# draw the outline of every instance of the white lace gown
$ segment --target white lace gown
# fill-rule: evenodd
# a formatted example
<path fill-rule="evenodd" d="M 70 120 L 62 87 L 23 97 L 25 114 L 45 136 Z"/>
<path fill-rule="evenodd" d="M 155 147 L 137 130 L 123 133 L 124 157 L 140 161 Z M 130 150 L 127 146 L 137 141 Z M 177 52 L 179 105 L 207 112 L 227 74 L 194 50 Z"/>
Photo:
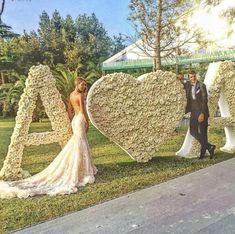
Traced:
<path fill-rule="evenodd" d="M 73 135 L 61 151 L 51 163 L 49 166 L 39 173 L 34 175 L 33 176 L 22 180 L 9 182 L 4 181 L 0 181 L 0 198 L 12 198 L 14 197 L 25 198 L 37 195 L 48 194 L 48 195 L 65 194 L 76 193 L 78 187 L 86 185 L 88 183 L 92 183 L 96 180 L 94 176 L 97 172 L 97 169 L 93 164 L 91 156 L 91 152 L 88 141 L 85 128 L 85 121 L 81 112 L 77 112 L 72 121 Z"/>

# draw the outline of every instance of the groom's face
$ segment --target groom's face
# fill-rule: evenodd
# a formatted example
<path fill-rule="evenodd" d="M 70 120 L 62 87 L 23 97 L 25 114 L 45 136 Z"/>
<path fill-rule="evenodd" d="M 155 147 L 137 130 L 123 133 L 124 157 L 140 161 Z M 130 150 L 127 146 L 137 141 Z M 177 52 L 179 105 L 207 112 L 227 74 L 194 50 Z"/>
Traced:
<path fill-rule="evenodd" d="M 189 80 L 192 82 L 190 83 L 195 83 L 197 80 L 196 74 L 189 74 Z"/>

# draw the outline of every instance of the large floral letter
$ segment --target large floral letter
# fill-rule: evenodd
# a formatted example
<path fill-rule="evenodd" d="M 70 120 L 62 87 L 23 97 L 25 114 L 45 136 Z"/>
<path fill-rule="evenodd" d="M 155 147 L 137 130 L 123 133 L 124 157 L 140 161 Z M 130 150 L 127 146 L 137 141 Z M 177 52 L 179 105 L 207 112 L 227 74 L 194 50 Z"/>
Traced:
<path fill-rule="evenodd" d="M 49 144 L 57 141 L 62 146 L 65 144 L 71 135 L 71 131 L 69 119 L 63 102 L 62 101 L 60 94 L 56 88 L 54 77 L 52 75 L 48 66 L 38 65 L 40 66 L 34 66 L 30 69 L 28 77 L 26 81 L 26 86 L 19 102 L 19 109 L 17 113 L 16 121 L 13 133 L 11 137 L 11 142 L 9 146 L 7 155 L 2 169 L 0 173 L 0 178 L 3 179 L 13 180 L 28 176 L 27 172 L 22 170 L 21 165 L 24 147 L 31 145 Z M 38 133 L 34 133 L 28 134 L 29 129 L 38 96 L 40 96 L 52 126 L 53 131 Z"/>

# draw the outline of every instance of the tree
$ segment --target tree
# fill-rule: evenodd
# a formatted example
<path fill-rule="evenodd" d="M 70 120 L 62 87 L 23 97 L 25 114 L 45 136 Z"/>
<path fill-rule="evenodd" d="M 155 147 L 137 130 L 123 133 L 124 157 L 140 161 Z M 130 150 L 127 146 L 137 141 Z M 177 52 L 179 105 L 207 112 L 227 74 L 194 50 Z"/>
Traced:
<path fill-rule="evenodd" d="M 76 24 L 78 41 L 76 42 L 80 43 L 80 44 L 83 49 L 82 54 L 83 52 L 83 56 L 81 57 L 81 61 L 83 64 L 87 64 L 90 60 L 91 61 L 97 64 L 98 64 L 104 61 L 110 54 L 112 45 L 112 41 L 110 37 L 108 36 L 106 31 L 103 26 L 99 21 L 94 13 L 90 16 L 85 15 L 87 14 L 79 15 L 76 20 Z"/>
<path fill-rule="evenodd" d="M 43 49 L 45 57 L 44 58 L 44 62 L 49 65 L 52 66 L 58 63 L 65 63 L 64 55 L 63 53 L 65 46 L 65 41 L 63 41 L 62 32 L 63 19 L 62 18 L 57 10 L 55 10 L 53 14 L 51 20 L 48 14 L 44 11 L 43 11 L 41 17 L 40 15 L 39 27 L 38 31 L 41 45 Z"/>
<path fill-rule="evenodd" d="M 18 103 L 25 87 L 26 76 L 22 75 L 18 75 L 18 74 L 14 72 L 10 74 L 11 78 L 11 80 L 15 83 L 7 83 L 0 85 L 0 104 L 2 107 L 3 117 L 6 117 L 10 115 L 13 116 L 15 115 L 18 109 Z"/>
<path fill-rule="evenodd" d="M 42 51 L 39 38 L 35 32 L 31 32 L 30 34 L 25 33 L 25 34 L 19 37 L 12 40 L 12 44 L 14 44 L 13 50 L 14 50 L 18 57 L 16 62 L 17 66 L 17 67 L 16 71 L 22 74 L 27 74 L 30 67 L 34 65 L 36 65 L 43 62 L 43 51 Z"/>
<path fill-rule="evenodd" d="M 4 39 L 0 38 L 0 67 L 1 83 L 3 84 L 7 83 L 7 79 L 6 74 L 7 72 L 12 70 L 15 69 L 17 59 L 17 55 L 16 54 L 14 50 L 13 52 L 11 45 L 11 41 L 7 41 Z"/>
<path fill-rule="evenodd" d="M 68 14 L 65 19 L 61 17 L 58 11 L 54 12 L 51 19 L 49 16 L 44 10 L 40 17 L 39 28 L 38 30 L 40 43 L 42 48 L 45 63 L 54 68 L 58 64 L 66 64 L 70 70 L 76 70 L 78 66 L 83 65 L 80 71 L 80 75 L 83 75 L 88 72 L 88 68 L 90 62 L 94 63 L 96 66 L 105 60 L 109 56 L 112 54 L 113 43 L 117 42 L 116 46 L 121 46 L 122 38 L 115 38 L 115 42 L 109 37 L 103 26 L 99 21 L 94 13 L 90 16 L 85 14 L 79 15 L 75 21 Z"/>
<path fill-rule="evenodd" d="M 49 47 L 49 46 L 51 39 L 51 33 L 50 35 L 51 28 L 51 24 L 49 16 L 46 12 L 47 11 L 43 11 L 39 18 L 39 27 L 38 32 L 40 39 L 41 45 L 44 47 Z"/>
<path fill-rule="evenodd" d="M 16 36 L 20 36 L 19 35 L 12 32 L 12 27 L 7 25 L 4 23 L 3 22 L 1 18 L 2 15 L 5 7 L 5 0 L 2 0 L 2 2 L 0 10 L 0 38 L 3 38 L 8 39 Z"/>
<path fill-rule="evenodd" d="M 114 34 L 113 39 L 112 45 L 113 43 L 112 50 L 112 54 L 115 54 L 119 52 L 124 49 L 127 45 L 125 43 L 126 40 L 123 37 L 121 33 L 119 33 L 118 36 L 115 36 Z"/>
<path fill-rule="evenodd" d="M 4 10 L 5 4 L 5 0 L 2 0 L 2 2 L 0 10 L 0 69 L 1 83 L 4 84 L 5 82 L 5 77 L 4 72 L 6 69 L 13 68 L 14 63 L 13 60 L 13 56 L 10 51 L 7 50 L 5 45 L 4 44 L 5 40 L 8 40 L 15 37 L 19 36 L 19 35 L 12 32 L 12 28 L 4 23 L 1 18 L 2 15 Z"/>
<path fill-rule="evenodd" d="M 101 68 L 99 64 L 95 64 L 94 62 L 90 61 L 87 66 L 87 71 L 84 75 L 85 78 L 89 85 L 91 85 L 102 76 L 101 72 Z"/>
<path fill-rule="evenodd" d="M 39 39 L 35 32 L 31 32 L 30 34 L 25 34 L 21 36 L 12 38 L 13 39 L 7 40 L 3 40 L 5 39 L 0 40 L 0 70 L 5 71 L 9 71 L 13 70 L 20 73 L 25 74 L 27 74 L 30 67 L 38 63 L 42 63 L 43 59 L 40 43 Z"/>
<path fill-rule="evenodd" d="M 12 31 L 12 27 L 7 25 L 1 21 L 0 24 L 0 38 L 9 39 L 14 38 L 12 37 L 17 37 L 20 35 L 13 32 Z"/>
<path fill-rule="evenodd" d="M 10 91 L 13 86 L 13 84 L 9 83 L 5 83 L 0 86 L 0 105 L 2 108 L 2 113 L 4 118 L 5 118 L 10 115 L 11 109 L 10 104 L 11 100 L 10 95 Z"/>
<path fill-rule="evenodd" d="M 231 43 L 233 39 L 229 37 L 235 33 L 234 29 L 235 21 L 235 5 L 233 4 L 226 4 L 229 2 L 226 0 L 194 0 L 194 3 L 199 5 L 199 10 L 202 11 L 208 15 L 208 18 L 211 13 L 213 14 L 214 9 L 216 8 L 216 12 L 219 19 L 223 21 L 224 26 L 223 27 L 223 33 L 219 33 L 219 35 L 217 32 L 213 33 L 213 29 L 211 35 L 210 32 L 208 37 L 208 32 L 205 32 L 205 36 L 208 41 L 209 36 L 215 34 L 214 35 L 214 38 L 211 39 L 208 44 L 216 46 L 218 48 L 229 49 L 228 44 L 229 43 L 225 43 L 226 45 L 224 46 L 222 41 L 224 40 L 231 41 Z M 230 47 L 230 49 L 234 49 L 233 42 Z M 218 39 L 219 36 L 222 40 Z"/>
<path fill-rule="evenodd" d="M 74 90 L 75 84 L 75 80 L 78 76 L 79 75 L 79 71 L 81 67 L 78 66 L 76 70 L 71 71 L 67 69 L 65 65 L 60 64 L 59 63 L 53 71 L 52 71 L 54 76 L 56 80 L 56 85 L 61 95 L 62 99 L 66 106 L 67 106 L 70 93 Z"/>
<path fill-rule="evenodd" d="M 2 15 L 4 10 L 5 4 L 5 0 L 2 0 L 1 8 L 0 13 L 0 24 L 2 21 L 1 17 Z"/>
<path fill-rule="evenodd" d="M 17 103 L 22 92 L 23 88 L 23 78 L 19 77 L 27 75 L 29 68 L 34 65 L 40 63 L 48 64 L 51 68 L 57 80 L 57 86 L 63 97 L 63 101 L 67 104 L 68 96 L 74 87 L 74 81 L 77 76 L 81 76 L 85 78 L 90 85 L 101 76 L 101 68 L 100 64 L 115 51 L 121 50 L 124 46 L 124 40 L 121 35 L 115 36 L 113 40 L 109 37 L 103 25 L 94 14 L 90 15 L 79 15 L 75 21 L 69 14 L 64 18 L 55 10 L 51 17 L 43 10 L 39 20 L 39 27 L 37 32 L 33 31 L 29 33 L 25 32 L 17 37 L 0 37 L 0 66 L 1 78 L 0 83 L 5 84 L 0 87 L 0 110 L 3 106 L 5 115 L 15 115 L 17 108 Z M 20 76 L 13 75 L 17 73 Z"/>
<path fill-rule="evenodd" d="M 82 49 L 80 43 L 75 42 L 73 43 L 68 43 L 65 48 L 64 53 L 65 60 L 67 69 L 71 70 L 75 70 L 79 67 L 80 69 L 82 64 L 83 67 L 82 61 L 81 63 L 81 58 L 83 55 L 83 47 Z"/>
<path fill-rule="evenodd" d="M 192 4 L 191 1 L 167 0 L 131 0 L 129 5 L 130 13 L 128 18 L 133 24 L 136 31 L 137 35 L 142 41 L 141 49 L 146 53 L 154 58 L 154 70 L 161 69 L 161 58 L 168 58 L 174 56 L 181 47 L 187 43 L 191 42 L 199 37 L 200 33 L 196 31 L 192 33 L 185 33 L 185 26 L 183 22 L 177 25 L 176 23 L 183 14 L 190 14 Z"/>
<path fill-rule="evenodd" d="M 77 31 L 76 26 L 74 21 L 70 15 L 67 15 L 63 22 L 63 40 L 65 43 L 64 56 L 67 67 L 70 70 L 76 70 L 78 67 L 81 68 L 81 57 L 84 49 L 84 45 L 81 44 L 79 39 L 77 37 Z"/>
<path fill-rule="evenodd" d="M 67 43 L 74 43 L 76 38 L 76 28 L 75 23 L 71 16 L 72 15 L 67 15 L 65 19 L 63 20 L 62 25 L 62 30 L 63 40 Z"/>

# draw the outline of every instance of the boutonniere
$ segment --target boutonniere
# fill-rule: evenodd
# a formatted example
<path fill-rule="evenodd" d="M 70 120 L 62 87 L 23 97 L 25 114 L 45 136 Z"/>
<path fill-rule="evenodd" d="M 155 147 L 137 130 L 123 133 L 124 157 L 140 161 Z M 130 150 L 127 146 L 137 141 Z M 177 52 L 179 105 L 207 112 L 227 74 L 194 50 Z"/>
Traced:
<path fill-rule="evenodd" d="M 201 91 L 199 87 L 196 91 L 196 95 L 197 94 Z"/>

